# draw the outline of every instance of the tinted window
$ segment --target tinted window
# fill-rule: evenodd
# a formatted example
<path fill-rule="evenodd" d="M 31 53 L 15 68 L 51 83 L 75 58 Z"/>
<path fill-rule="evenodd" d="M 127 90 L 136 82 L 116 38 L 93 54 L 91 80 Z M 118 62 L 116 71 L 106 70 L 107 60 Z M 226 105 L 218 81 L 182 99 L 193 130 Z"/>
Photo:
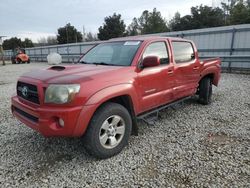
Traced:
<path fill-rule="evenodd" d="M 174 57 L 176 63 L 178 63 L 187 62 L 192 60 L 194 55 L 194 51 L 191 43 L 187 42 L 172 42 Z"/>
<path fill-rule="evenodd" d="M 168 64 L 169 62 L 167 49 L 165 43 L 166 42 L 157 42 L 150 44 L 146 49 L 144 52 L 143 57 L 144 58 L 148 56 L 158 56 L 160 59 L 160 63 L 163 64 Z"/>

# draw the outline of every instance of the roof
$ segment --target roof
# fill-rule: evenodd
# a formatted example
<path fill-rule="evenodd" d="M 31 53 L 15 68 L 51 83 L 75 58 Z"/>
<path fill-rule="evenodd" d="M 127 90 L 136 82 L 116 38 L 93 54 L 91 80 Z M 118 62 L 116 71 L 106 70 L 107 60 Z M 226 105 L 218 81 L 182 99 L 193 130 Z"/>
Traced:
<path fill-rule="evenodd" d="M 116 41 L 126 41 L 130 40 L 135 41 L 133 40 L 140 41 L 150 40 L 161 39 L 170 39 L 181 40 L 185 40 L 186 42 L 186 39 L 178 38 L 170 37 L 154 36 L 138 35 L 140 36 L 131 36 L 127 37 L 115 38 L 111 39 L 105 42 Z"/>

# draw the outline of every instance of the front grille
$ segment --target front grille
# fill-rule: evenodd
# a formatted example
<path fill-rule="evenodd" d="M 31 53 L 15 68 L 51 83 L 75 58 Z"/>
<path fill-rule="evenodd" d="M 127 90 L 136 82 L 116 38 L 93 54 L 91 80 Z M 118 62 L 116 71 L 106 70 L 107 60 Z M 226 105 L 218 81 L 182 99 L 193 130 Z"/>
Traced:
<path fill-rule="evenodd" d="M 14 112 L 15 111 L 21 115 L 32 121 L 36 123 L 38 123 L 38 118 L 21 110 L 19 108 L 13 107 L 14 108 Z"/>
<path fill-rule="evenodd" d="M 39 100 L 38 89 L 37 91 L 37 86 L 30 84 L 18 81 L 17 86 L 17 95 L 22 98 L 26 100 L 30 101 L 37 104 L 40 104 Z"/>

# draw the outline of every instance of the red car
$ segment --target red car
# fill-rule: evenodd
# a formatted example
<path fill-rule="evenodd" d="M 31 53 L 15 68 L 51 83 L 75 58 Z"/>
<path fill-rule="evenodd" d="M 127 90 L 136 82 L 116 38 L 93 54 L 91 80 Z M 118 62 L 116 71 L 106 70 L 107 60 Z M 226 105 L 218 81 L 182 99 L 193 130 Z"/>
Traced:
<path fill-rule="evenodd" d="M 203 104 L 208 104 L 211 102 L 212 90 L 212 85 L 217 86 L 220 78 L 220 67 L 221 63 L 219 59 L 213 59 L 202 61 L 199 60 L 197 49 L 192 41 L 176 38 L 150 37 L 132 37 L 112 40 L 102 43 L 92 48 L 81 58 L 80 63 L 76 65 L 60 66 L 53 66 L 44 70 L 34 71 L 27 73 L 20 77 L 17 83 L 17 95 L 12 97 L 12 112 L 23 123 L 46 136 L 58 136 L 77 137 L 82 136 L 87 150 L 96 157 L 101 158 L 107 158 L 119 153 L 128 142 L 130 134 L 137 134 L 137 118 L 145 119 L 149 113 L 157 112 L 164 108 L 195 95 L 199 95 L 199 102 Z"/>

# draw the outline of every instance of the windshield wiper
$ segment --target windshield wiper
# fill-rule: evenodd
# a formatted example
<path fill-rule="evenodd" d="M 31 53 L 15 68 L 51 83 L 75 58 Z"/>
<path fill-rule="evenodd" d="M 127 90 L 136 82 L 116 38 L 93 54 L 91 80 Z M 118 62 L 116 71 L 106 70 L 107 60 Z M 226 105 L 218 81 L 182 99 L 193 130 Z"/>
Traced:
<path fill-rule="evenodd" d="M 115 64 L 111 64 L 103 62 L 94 62 L 91 64 L 100 65 L 104 65 L 117 66 Z"/>
<path fill-rule="evenodd" d="M 85 61 L 80 61 L 81 64 L 91 64 Z"/>

